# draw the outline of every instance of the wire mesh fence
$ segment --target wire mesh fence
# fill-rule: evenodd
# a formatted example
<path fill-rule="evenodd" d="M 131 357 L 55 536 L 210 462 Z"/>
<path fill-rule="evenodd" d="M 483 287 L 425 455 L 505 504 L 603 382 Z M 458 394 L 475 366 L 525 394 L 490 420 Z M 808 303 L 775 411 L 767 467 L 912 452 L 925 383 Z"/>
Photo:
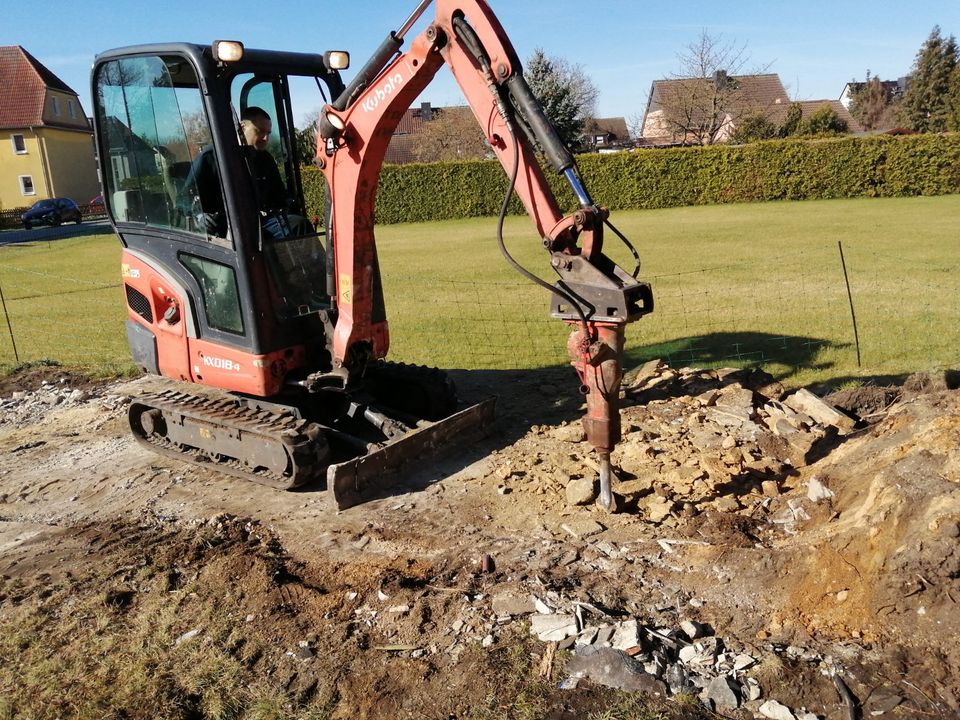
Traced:
<path fill-rule="evenodd" d="M 654 288 L 655 312 L 627 328 L 627 364 L 659 357 L 676 366 L 758 365 L 795 382 L 886 374 L 960 365 L 960 283 L 956 274 L 960 248 L 938 251 L 923 249 L 883 252 L 864 244 L 843 245 L 846 274 L 837 242 L 824 242 L 815 246 L 770 256 L 670 257 L 671 271 L 645 275 Z M 504 281 L 432 280 L 412 298 L 386 288 L 391 337 L 391 359 L 450 368 L 481 369 L 528 368 L 566 364 L 567 325 L 549 317 L 546 291 L 505 274 Z M 115 249 L 106 261 L 93 254 L 85 264 L 54 262 L 55 249 L 0 247 L 0 290 L 3 302 L 0 330 L 0 366 L 43 360 L 109 371 L 129 365 L 124 327 L 125 301 L 115 267 Z"/>

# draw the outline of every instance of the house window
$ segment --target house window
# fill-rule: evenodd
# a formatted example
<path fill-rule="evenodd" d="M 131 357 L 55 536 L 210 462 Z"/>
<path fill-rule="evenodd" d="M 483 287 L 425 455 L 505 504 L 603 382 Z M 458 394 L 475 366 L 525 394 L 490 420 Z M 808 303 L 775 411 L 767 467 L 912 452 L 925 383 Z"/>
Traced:
<path fill-rule="evenodd" d="M 55 96 L 51 98 L 52 102 L 52 107 L 54 115 L 59 116 L 60 114 L 60 108 L 59 99 Z"/>
<path fill-rule="evenodd" d="M 15 134 L 11 137 L 13 148 L 15 154 L 27 154 L 27 150 L 23 134 Z"/>
<path fill-rule="evenodd" d="M 71 119 L 76 118 L 76 112 L 74 103 L 72 99 L 68 99 L 67 103 L 68 107 L 68 113 Z"/>
<path fill-rule="evenodd" d="M 19 178 L 21 186 L 22 194 L 26 196 L 35 195 L 35 191 L 32 176 L 27 175 L 25 176 L 20 176 Z"/>

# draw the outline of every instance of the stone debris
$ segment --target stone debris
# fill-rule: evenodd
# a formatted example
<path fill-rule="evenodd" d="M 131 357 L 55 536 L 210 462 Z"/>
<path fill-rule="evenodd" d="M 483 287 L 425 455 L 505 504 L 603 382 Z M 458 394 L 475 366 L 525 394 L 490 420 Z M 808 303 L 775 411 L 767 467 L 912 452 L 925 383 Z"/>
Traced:
<path fill-rule="evenodd" d="M 567 483 L 566 490 L 566 497 L 568 505 L 577 506 L 588 505 L 596 499 L 597 495 L 597 484 L 593 479 L 587 478 L 576 478 L 571 480 Z"/>
<path fill-rule="evenodd" d="M 761 370 L 672 368 L 657 359 L 626 373 L 621 398 L 622 438 L 611 457 L 617 473 L 612 485 L 618 512 L 634 514 L 647 523 L 668 528 L 704 511 L 741 515 L 777 526 L 789 534 L 810 515 L 799 502 L 820 502 L 830 490 L 805 488 L 818 499 L 805 498 L 798 483 L 799 470 L 821 456 L 839 436 L 854 430 L 857 421 L 807 390 L 786 395 L 782 386 Z M 525 479 L 515 490 L 560 496 L 570 517 L 560 528 L 579 541 L 603 531 L 592 519 L 580 521 L 577 516 L 592 511 L 597 492 L 596 471 L 588 456 L 576 455 L 544 443 L 519 463 L 514 458 L 510 472 Z M 557 428 L 533 427 L 533 434 L 567 443 L 580 438 L 581 425 L 574 423 Z"/>
<path fill-rule="evenodd" d="M 810 720 L 815 717 L 804 709 L 795 710 L 772 699 L 759 704 L 764 693 L 759 681 L 749 674 L 762 660 L 755 647 L 728 647 L 709 624 L 692 619 L 676 621 L 676 627 L 654 627 L 635 617 L 626 617 L 609 609 L 599 609 L 594 604 L 565 598 L 561 593 L 547 590 L 543 595 L 549 602 L 530 596 L 535 607 L 516 619 L 526 619 L 530 625 L 530 633 L 549 645 L 547 651 L 568 650 L 572 652 L 566 667 L 567 677 L 558 684 L 560 688 L 574 689 L 584 680 L 620 690 L 650 693 L 665 696 L 681 694 L 696 696 L 705 707 L 718 712 L 745 708 L 759 717 Z M 833 661 L 801 647 L 768 645 L 764 653 L 783 656 L 793 661 L 832 665 Z M 500 612 L 510 596 L 496 594 L 491 601 Z M 687 603 L 692 607 L 703 604 Z"/>
<path fill-rule="evenodd" d="M 0 426 L 5 425 L 20 426 L 32 424 L 41 421 L 53 408 L 60 409 L 79 406 L 91 398 L 90 392 L 72 387 L 68 378 L 63 378 L 58 381 L 44 380 L 36 390 L 16 390 L 7 398 L 0 399 Z M 128 403 L 129 399 L 117 396 L 108 395 L 99 399 L 106 410 L 116 410 Z"/>
<path fill-rule="evenodd" d="M 774 700 L 768 700 L 758 708 L 759 713 L 765 718 L 772 720 L 798 720 L 795 714 L 786 706 Z"/>
<path fill-rule="evenodd" d="M 818 478 L 814 476 L 810 478 L 807 484 L 808 488 L 807 497 L 811 502 L 816 503 L 834 497 L 834 493 Z"/>
<path fill-rule="evenodd" d="M 571 677 L 578 679 L 586 679 L 603 686 L 625 691 L 649 693 L 658 696 L 666 696 L 666 687 L 662 681 L 646 672 L 642 664 L 622 651 L 606 647 L 584 646 L 577 649 L 568 662 L 566 668 Z"/>
<path fill-rule="evenodd" d="M 542 642 L 558 642 L 577 635 L 579 631 L 576 616 L 564 614 L 553 614 L 549 615 L 535 614 L 530 617 L 531 633 L 537 636 Z"/>
<path fill-rule="evenodd" d="M 846 434 L 853 430 L 856 424 L 855 420 L 822 400 L 804 387 L 783 400 L 784 404 L 798 413 L 806 414 L 822 425 L 836 427 L 841 434 Z"/>
<path fill-rule="evenodd" d="M 561 529 L 565 532 L 577 539 L 581 539 L 601 533 L 605 529 L 600 523 L 590 520 L 565 523 L 561 525 Z"/>

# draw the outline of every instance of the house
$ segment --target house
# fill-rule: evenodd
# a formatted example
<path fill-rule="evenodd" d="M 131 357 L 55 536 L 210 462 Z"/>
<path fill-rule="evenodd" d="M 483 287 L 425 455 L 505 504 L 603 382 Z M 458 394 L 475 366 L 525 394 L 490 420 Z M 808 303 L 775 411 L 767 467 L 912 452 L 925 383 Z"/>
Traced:
<path fill-rule="evenodd" d="M 791 101 L 778 75 L 766 74 L 730 76 L 720 69 L 710 78 L 687 78 L 654 81 L 651 87 L 639 145 L 646 146 L 697 145 L 726 142 L 731 139 L 740 120 L 747 116 L 761 115 L 777 125 L 783 124 L 791 105 L 799 105 L 804 118 L 827 104 L 845 121 L 852 132 L 860 131 L 860 127 L 844 106 L 838 100 L 817 100 L 795 103 Z"/>
<path fill-rule="evenodd" d="M 655 146 L 672 145 L 710 144 L 728 141 L 733 134 L 737 119 L 749 114 L 774 112 L 789 107 L 789 97 L 777 74 L 730 76 L 720 69 L 710 78 L 690 78 L 659 80 L 652 83 L 642 127 L 642 144 Z"/>
<path fill-rule="evenodd" d="M 630 136 L 625 119 L 621 116 L 611 118 L 591 118 L 585 122 L 582 134 L 581 146 L 583 150 L 601 152 L 614 150 L 632 146 Z"/>
<path fill-rule="evenodd" d="M 40 199 L 55 197 L 69 197 L 82 204 L 100 192 L 90 123 L 76 93 L 21 46 L 0 46 L 0 210 L 28 206 Z"/>

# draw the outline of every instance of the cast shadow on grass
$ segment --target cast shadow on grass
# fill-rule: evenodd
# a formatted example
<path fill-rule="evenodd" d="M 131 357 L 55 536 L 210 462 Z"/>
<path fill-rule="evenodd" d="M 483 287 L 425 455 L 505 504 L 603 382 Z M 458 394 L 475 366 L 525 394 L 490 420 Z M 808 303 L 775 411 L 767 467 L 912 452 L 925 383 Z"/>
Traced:
<path fill-rule="evenodd" d="M 493 396 L 497 398 L 495 431 L 486 439 L 461 441 L 453 437 L 448 453 L 437 458 L 422 458 L 414 471 L 407 469 L 398 474 L 398 484 L 390 491 L 371 495 L 370 499 L 423 489 L 442 478 L 460 472 L 494 452 L 513 445 L 535 425 L 552 425 L 579 421 L 583 416 L 584 399 L 579 390 L 580 381 L 570 365 L 556 365 L 534 369 L 512 370 L 450 370 L 450 374 L 456 384 L 462 405 L 469 405 Z M 623 368 L 626 373 L 649 360 L 660 358 L 672 367 L 760 367 L 771 362 L 784 369 L 776 374 L 778 379 L 788 378 L 799 370 L 809 368 L 828 369 L 829 363 L 815 364 L 818 352 L 834 345 L 827 340 L 805 337 L 786 337 L 760 333 L 716 333 L 631 349 L 626 355 Z"/>
<path fill-rule="evenodd" d="M 787 380 L 802 370 L 826 371 L 834 364 L 817 359 L 823 350 L 848 348 L 849 344 L 838 344 L 832 341 L 815 337 L 781 335 L 759 332 L 717 332 L 704 335 L 699 335 L 631 349 L 626 352 L 625 367 L 659 357 L 672 367 L 677 368 L 685 366 L 703 368 L 732 367 L 759 367 L 765 369 L 781 381 Z"/>

